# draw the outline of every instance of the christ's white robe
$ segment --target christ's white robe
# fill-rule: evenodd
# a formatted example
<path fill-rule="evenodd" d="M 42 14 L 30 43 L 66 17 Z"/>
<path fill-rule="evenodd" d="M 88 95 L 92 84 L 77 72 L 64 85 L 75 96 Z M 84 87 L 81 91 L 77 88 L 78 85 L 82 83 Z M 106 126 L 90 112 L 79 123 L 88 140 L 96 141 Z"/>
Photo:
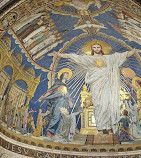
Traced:
<path fill-rule="evenodd" d="M 114 133 L 116 132 L 117 128 L 117 122 L 120 118 L 120 80 L 119 67 L 125 62 L 128 51 L 123 53 L 117 53 L 110 55 L 104 55 L 100 57 L 91 56 L 85 55 L 67 54 L 71 60 L 72 60 L 84 68 L 87 72 L 85 78 L 85 82 L 90 85 L 92 94 L 92 100 L 94 108 L 94 116 L 96 121 L 96 125 L 98 130 L 101 130 L 108 129 L 106 130 L 113 129 Z"/>

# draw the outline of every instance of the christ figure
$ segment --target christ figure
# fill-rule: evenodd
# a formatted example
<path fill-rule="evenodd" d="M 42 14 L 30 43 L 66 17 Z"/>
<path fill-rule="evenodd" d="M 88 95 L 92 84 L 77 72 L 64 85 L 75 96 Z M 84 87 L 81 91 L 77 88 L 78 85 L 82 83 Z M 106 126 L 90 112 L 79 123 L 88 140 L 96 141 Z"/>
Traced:
<path fill-rule="evenodd" d="M 91 88 L 92 96 L 92 101 L 94 108 L 94 116 L 96 121 L 96 125 L 98 130 L 98 134 L 102 135 L 104 130 L 107 130 L 109 134 L 115 133 L 117 130 L 118 126 L 117 122 L 120 118 L 120 78 L 119 67 L 125 62 L 127 58 L 131 56 L 135 53 L 139 53 L 140 50 L 135 49 L 131 49 L 133 50 L 122 53 L 116 53 L 109 55 L 104 55 L 104 53 L 102 50 L 102 46 L 98 44 L 93 44 L 91 47 L 91 55 L 86 55 L 66 54 L 62 54 L 55 52 L 48 54 L 48 56 L 56 56 L 69 59 L 74 62 L 83 67 L 87 72 L 85 78 L 85 83 L 89 84 Z"/>

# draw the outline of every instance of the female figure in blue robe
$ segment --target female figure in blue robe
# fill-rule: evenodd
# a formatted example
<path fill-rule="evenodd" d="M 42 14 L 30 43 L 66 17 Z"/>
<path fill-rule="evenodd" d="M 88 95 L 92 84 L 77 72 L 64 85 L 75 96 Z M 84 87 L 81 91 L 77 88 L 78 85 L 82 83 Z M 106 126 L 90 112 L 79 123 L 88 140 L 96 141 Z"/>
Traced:
<path fill-rule="evenodd" d="M 48 100 L 52 107 L 52 116 L 47 129 L 47 135 L 48 137 L 52 137 L 58 133 L 60 129 L 62 121 L 62 114 L 60 110 L 60 108 L 65 108 L 69 111 L 70 111 L 70 107 L 72 107 L 72 103 L 69 96 L 67 89 L 66 81 L 68 80 L 69 76 L 69 72 L 63 72 L 60 76 L 58 81 L 42 96 L 39 98 L 39 102 L 43 100 L 43 99 Z"/>

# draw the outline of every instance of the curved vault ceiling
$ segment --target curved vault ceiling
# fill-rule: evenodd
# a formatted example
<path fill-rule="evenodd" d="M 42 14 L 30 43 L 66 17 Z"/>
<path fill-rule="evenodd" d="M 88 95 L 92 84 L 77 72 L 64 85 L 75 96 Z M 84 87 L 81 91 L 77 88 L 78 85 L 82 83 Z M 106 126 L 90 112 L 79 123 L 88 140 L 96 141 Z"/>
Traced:
<path fill-rule="evenodd" d="M 113 54 L 115 51 L 120 53 L 135 48 L 140 49 L 141 40 L 140 27 L 141 27 L 140 20 L 141 10 L 139 5 L 135 1 L 127 0 L 68 0 L 64 1 L 30 0 L 29 1 L 23 0 L 21 1 L 0 1 L 1 7 L 0 27 L 1 47 L 1 59 L 7 62 L 2 61 L 0 67 L 3 71 L 3 75 L 8 74 L 7 84 L 9 82 L 11 86 L 16 85 L 17 90 L 19 86 L 23 89 L 22 94 L 24 99 L 21 103 L 28 106 L 27 113 L 31 112 L 35 127 L 37 126 L 37 122 L 38 112 L 40 107 L 44 113 L 48 108 L 46 104 L 42 104 L 37 101 L 40 96 L 45 93 L 47 89 L 51 87 L 57 78 L 58 72 L 63 68 L 69 68 L 73 72 L 71 80 L 68 82 L 69 92 L 74 106 L 73 110 L 81 106 L 81 94 L 82 88 L 85 84 L 85 72 L 82 68 L 68 60 L 55 57 L 53 58 L 47 55 L 54 51 L 61 53 L 89 54 L 91 43 L 98 43 L 102 45 L 105 54 Z M 127 59 L 128 60 L 120 67 L 128 69 L 120 69 L 125 71 L 130 74 L 129 70 L 133 71 L 137 77 L 141 78 L 141 58 L 139 53 Z M 122 88 L 131 95 L 133 101 L 135 101 L 136 95 L 136 91 L 133 92 L 127 82 L 132 83 L 132 78 L 127 79 L 125 73 L 120 73 L 120 79 Z M 81 128 L 82 123 L 80 117 L 77 117 L 77 133 Z M 8 88 L 8 92 L 14 97 L 20 97 L 15 95 Z M 44 128 L 44 136 L 46 134 L 47 125 Z M 90 88 L 88 84 L 87 87 L 88 93 L 90 93 Z M 24 108 L 19 104 L 17 104 L 19 108 Z M 16 112 L 14 113 L 13 118 L 16 116 Z M 3 92 L 3 96 L 8 94 Z M 44 138 L 46 141 L 46 136 Z"/>

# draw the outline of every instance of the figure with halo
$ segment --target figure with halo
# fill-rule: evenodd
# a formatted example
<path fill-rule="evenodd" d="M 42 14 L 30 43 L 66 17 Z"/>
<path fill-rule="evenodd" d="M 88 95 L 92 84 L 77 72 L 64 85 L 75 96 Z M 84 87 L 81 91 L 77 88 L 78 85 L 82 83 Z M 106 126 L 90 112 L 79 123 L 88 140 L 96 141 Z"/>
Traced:
<path fill-rule="evenodd" d="M 57 133 L 58 135 L 61 126 L 62 120 L 62 114 L 60 110 L 60 108 L 65 108 L 68 112 L 69 114 L 70 108 L 71 106 L 72 108 L 72 103 L 70 99 L 69 93 L 68 93 L 66 81 L 70 79 L 72 75 L 72 71 L 71 70 L 67 68 L 62 68 L 58 73 L 58 81 L 56 81 L 54 85 L 42 96 L 40 97 L 38 101 L 40 102 L 44 99 L 49 101 L 49 102 L 52 107 L 52 116 L 47 129 L 47 136 L 50 137 L 54 137 Z"/>
<path fill-rule="evenodd" d="M 107 130 L 109 134 L 112 134 L 116 132 L 118 127 L 117 121 L 120 119 L 120 80 L 119 67 L 125 62 L 127 58 L 131 56 L 135 53 L 139 53 L 139 50 L 135 49 L 122 53 L 116 53 L 109 55 L 105 55 L 103 50 L 102 45 L 97 42 L 91 46 L 91 54 L 89 55 L 78 55 L 69 53 L 67 54 L 63 54 L 55 52 L 48 54 L 48 56 L 56 56 L 69 59 L 74 62 L 81 66 L 82 68 L 86 69 L 85 83 L 89 84 L 91 88 L 92 96 L 92 101 L 94 108 L 94 114 L 99 135 L 103 134 L 104 130 Z"/>

